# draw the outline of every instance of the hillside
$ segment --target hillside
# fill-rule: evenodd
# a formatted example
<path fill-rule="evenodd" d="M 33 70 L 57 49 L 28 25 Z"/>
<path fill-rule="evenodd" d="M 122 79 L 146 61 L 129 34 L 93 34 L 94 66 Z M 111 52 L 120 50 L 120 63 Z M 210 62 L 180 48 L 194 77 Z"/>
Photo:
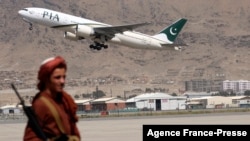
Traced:
<path fill-rule="evenodd" d="M 57 55 L 65 57 L 69 65 L 68 86 L 74 89 L 80 89 L 77 93 L 86 93 L 95 90 L 97 86 L 108 94 L 121 95 L 126 92 L 134 89 L 157 88 L 166 88 L 170 94 L 179 90 L 184 90 L 184 81 L 195 79 L 205 79 L 240 80 L 238 79 L 250 80 L 250 63 L 249 59 L 250 55 L 249 47 L 250 41 L 250 1 L 246 0 L 241 0 L 237 1 L 231 0 L 213 0 L 207 1 L 191 0 L 187 1 L 177 0 L 173 1 L 167 0 L 159 0 L 155 1 L 145 0 L 130 0 L 126 1 L 108 0 L 88 0 L 82 1 L 72 0 L 68 1 L 52 0 L 12 0 L 8 1 L 0 1 L 0 13 L 1 18 L 0 25 L 0 41 L 1 45 L 0 52 L 0 84 L 1 89 L 10 89 L 7 80 L 13 81 L 15 79 L 21 80 L 20 88 L 34 88 L 36 83 L 36 72 L 41 62 L 46 58 Z M 89 41 L 71 41 L 64 39 L 62 31 L 47 28 L 42 26 L 34 25 L 32 32 L 28 28 L 28 24 L 22 20 L 17 11 L 26 7 L 43 7 L 71 14 L 114 25 L 128 24 L 146 22 L 150 22 L 153 24 L 135 30 L 152 35 L 181 17 L 185 17 L 189 20 L 181 32 L 177 40 L 187 43 L 188 47 L 181 51 L 174 51 L 140 50 L 110 44 L 108 49 L 99 51 L 94 51 L 89 49 Z"/>

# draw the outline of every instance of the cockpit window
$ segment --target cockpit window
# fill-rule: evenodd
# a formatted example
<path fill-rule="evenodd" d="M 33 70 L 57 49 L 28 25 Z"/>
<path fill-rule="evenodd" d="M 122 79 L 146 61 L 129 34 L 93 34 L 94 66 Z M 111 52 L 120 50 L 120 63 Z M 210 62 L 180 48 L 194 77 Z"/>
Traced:
<path fill-rule="evenodd" d="M 29 13 L 32 14 L 35 12 L 33 10 L 29 10 Z"/>
<path fill-rule="evenodd" d="M 27 9 L 23 9 L 21 10 L 28 11 L 28 9 Z"/>

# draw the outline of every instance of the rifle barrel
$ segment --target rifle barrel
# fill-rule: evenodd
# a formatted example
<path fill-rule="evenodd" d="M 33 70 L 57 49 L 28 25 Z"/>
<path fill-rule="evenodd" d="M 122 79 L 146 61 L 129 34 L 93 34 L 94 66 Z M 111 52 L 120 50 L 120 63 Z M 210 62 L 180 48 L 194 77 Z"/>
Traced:
<path fill-rule="evenodd" d="M 37 119 L 36 119 L 34 111 L 33 112 L 32 108 L 30 108 L 26 107 L 24 101 L 21 97 L 14 84 L 12 82 L 11 85 L 12 88 L 15 92 L 21 102 L 21 104 L 23 107 L 23 109 L 25 113 L 28 118 L 29 121 L 28 122 L 32 123 L 30 124 L 32 128 L 38 137 L 45 141 L 47 141 L 47 137 L 46 136 L 42 130 L 39 124 L 38 123 Z"/>

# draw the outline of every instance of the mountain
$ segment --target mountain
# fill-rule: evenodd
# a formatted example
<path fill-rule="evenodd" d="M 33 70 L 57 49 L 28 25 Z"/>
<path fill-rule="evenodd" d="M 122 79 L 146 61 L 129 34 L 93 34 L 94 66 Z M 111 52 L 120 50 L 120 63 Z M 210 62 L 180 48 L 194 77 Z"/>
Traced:
<path fill-rule="evenodd" d="M 211 0 L 207 1 L 191 0 L 187 1 L 177 0 L 173 1 L 169 0 L 159 0 L 155 1 L 147 0 L 86 0 L 82 1 L 74 0 L 67 1 L 55 0 L 10 0 L 8 1 L 0 1 L 0 41 L 1 45 L 0 50 L 0 89 L 9 89 L 9 82 L 18 80 L 20 88 L 34 88 L 36 83 L 36 74 L 41 62 L 45 59 L 52 56 L 59 55 L 63 56 L 67 61 L 69 67 L 67 79 L 68 81 L 68 87 L 77 90 L 76 93 L 86 93 L 97 89 L 96 85 L 101 90 L 105 91 L 109 95 L 118 95 L 123 96 L 126 91 L 130 91 L 134 89 L 157 88 L 164 88 L 170 93 L 177 93 L 185 88 L 184 82 L 195 79 L 224 80 L 240 80 L 238 79 L 250 80 L 250 46 L 250 7 L 250 1 L 246 0 L 240 0 L 236 1 L 232 0 Z M 108 49 L 99 51 L 94 51 L 89 49 L 89 41 L 70 41 L 63 38 L 63 32 L 54 29 L 50 29 L 42 26 L 34 25 L 33 30 L 29 31 L 29 25 L 21 19 L 17 13 L 20 9 L 28 7 L 40 7 L 47 8 L 79 16 L 114 25 L 148 22 L 153 24 L 135 30 L 152 35 L 183 16 L 189 20 L 181 32 L 177 40 L 189 44 L 183 51 L 160 51 L 131 49 L 124 46 L 119 46 L 110 44 Z"/>

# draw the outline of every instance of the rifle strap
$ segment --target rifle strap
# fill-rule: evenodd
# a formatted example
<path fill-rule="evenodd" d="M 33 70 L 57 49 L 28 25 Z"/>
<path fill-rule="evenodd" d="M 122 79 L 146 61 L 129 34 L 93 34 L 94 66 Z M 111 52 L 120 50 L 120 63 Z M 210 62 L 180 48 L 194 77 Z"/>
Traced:
<path fill-rule="evenodd" d="M 51 112 L 55 120 L 60 131 L 64 134 L 65 134 L 65 131 L 63 127 L 61 119 L 58 112 L 54 106 L 52 104 L 46 97 L 42 96 L 41 95 L 41 100 L 47 105 Z"/>
<path fill-rule="evenodd" d="M 47 105 L 56 121 L 58 127 L 61 132 L 61 133 L 65 135 L 65 130 L 64 130 L 62 122 L 60 117 L 59 114 L 56 109 L 52 104 L 46 97 L 42 96 L 40 97 L 43 102 Z M 67 141 L 80 141 L 80 139 L 75 135 L 66 135 Z M 51 138 L 52 141 L 57 140 L 59 140 L 57 139 L 61 137 L 59 136 L 57 137 Z"/>

